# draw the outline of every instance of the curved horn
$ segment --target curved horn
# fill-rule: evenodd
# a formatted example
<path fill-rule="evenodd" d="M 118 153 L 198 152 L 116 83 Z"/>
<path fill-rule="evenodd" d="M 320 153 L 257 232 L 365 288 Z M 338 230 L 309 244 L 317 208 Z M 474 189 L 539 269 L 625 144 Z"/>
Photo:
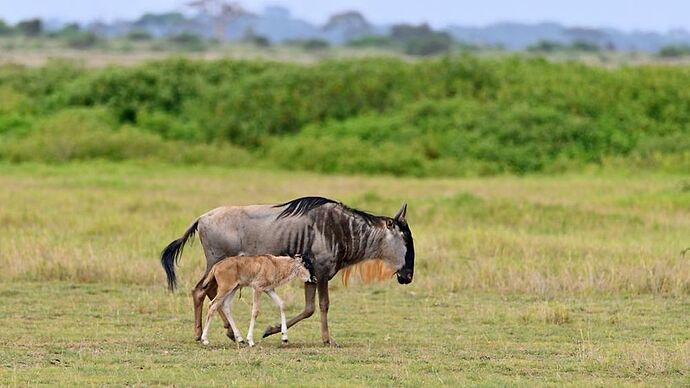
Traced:
<path fill-rule="evenodd" d="M 407 203 L 403 203 L 403 204 L 400 209 L 397 213 L 393 218 L 400 221 L 404 221 L 406 216 L 407 207 Z"/>

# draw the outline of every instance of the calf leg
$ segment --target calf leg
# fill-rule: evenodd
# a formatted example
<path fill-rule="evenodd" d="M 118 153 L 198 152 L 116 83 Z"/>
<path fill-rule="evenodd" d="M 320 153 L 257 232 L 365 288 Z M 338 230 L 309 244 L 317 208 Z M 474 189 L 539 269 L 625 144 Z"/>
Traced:
<path fill-rule="evenodd" d="M 320 309 L 321 327 L 321 331 L 322 339 L 323 343 L 335 347 L 339 346 L 335 341 L 330 335 L 328 325 L 328 318 L 327 318 L 329 306 L 328 280 L 325 279 L 318 282 L 319 304 Z"/>
<path fill-rule="evenodd" d="M 296 316 L 289 320 L 286 324 L 288 328 L 292 327 L 296 323 L 313 315 L 315 309 L 315 305 L 316 285 L 311 283 L 305 283 L 305 306 L 303 311 Z M 263 335 L 264 338 L 273 334 L 280 333 L 282 324 L 267 327 Z"/>
<path fill-rule="evenodd" d="M 204 296 L 207 296 L 211 300 L 215 298 L 217 293 L 217 284 L 214 279 L 208 286 L 205 291 L 201 286 L 203 278 L 195 287 L 192 291 L 192 295 L 194 304 L 195 324 L 195 331 L 197 340 L 200 340 L 202 321 L 202 313 Z M 218 310 L 220 316 L 224 323 L 224 326 L 227 330 L 227 336 L 233 341 L 235 341 L 234 334 L 222 309 Z"/>
<path fill-rule="evenodd" d="M 278 296 L 275 290 L 266 290 L 267 293 L 279 307 L 281 318 L 281 334 L 282 334 L 281 338 L 283 343 L 288 343 L 287 327 L 286 316 L 284 310 L 284 303 L 282 299 Z"/>
<path fill-rule="evenodd" d="M 209 345 L 208 335 L 212 318 L 215 312 L 223 305 L 225 300 L 229 296 L 231 299 L 234 294 L 234 290 L 229 292 L 227 289 L 222 289 L 220 293 L 214 298 L 209 306 L 207 317 L 207 321 L 205 325 L 201 336 L 201 340 L 204 345 Z"/>
<path fill-rule="evenodd" d="M 248 345 L 252 348 L 255 344 L 253 340 L 253 335 L 256 318 L 258 317 L 259 311 L 259 307 L 261 292 L 259 289 L 255 288 L 253 290 L 253 300 L 251 318 L 248 332 L 247 337 Z"/>
<path fill-rule="evenodd" d="M 232 316 L 232 305 L 235 293 L 239 287 L 235 287 L 230 293 L 228 297 L 225 300 L 223 304 L 223 310 L 228 320 L 230 326 L 230 330 L 234 333 L 234 337 L 237 343 L 245 343 L 238 328 Z"/>

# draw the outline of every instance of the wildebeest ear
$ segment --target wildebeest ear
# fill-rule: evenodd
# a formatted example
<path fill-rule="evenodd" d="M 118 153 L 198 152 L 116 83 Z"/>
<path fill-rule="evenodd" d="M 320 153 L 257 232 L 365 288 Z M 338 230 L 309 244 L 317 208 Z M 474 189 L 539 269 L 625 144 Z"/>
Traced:
<path fill-rule="evenodd" d="M 405 221 L 407 207 L 407 203 L 403 203 L 403 204 L 398 212 L 393 218 L 396 220 L 401 221 Z"/>

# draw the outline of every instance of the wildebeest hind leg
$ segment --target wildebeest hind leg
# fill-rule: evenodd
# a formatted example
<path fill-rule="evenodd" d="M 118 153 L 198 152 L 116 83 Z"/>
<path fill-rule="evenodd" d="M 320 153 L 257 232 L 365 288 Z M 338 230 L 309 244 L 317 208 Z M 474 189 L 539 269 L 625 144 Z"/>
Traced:
<path fill-rule="evenodd" d="M 191 292 L 193 300 L 194 309 L 195 327 L 195 336 L 197 341 L 201 341 L 202 329 L 202 314 L 203 302 L 206 296 L 206 291 L 200 287 L 196 286 Z"/>
<path fill-rule="evenodd" d="M 315 305 L 316 285 L 311 283 L 305 283 L 305 306 L 303 311 L 296 316 L 291 319 L 287 322 L 287 328 L 291 327 L 298 322 L 304 319 L 308 318 L 313 315 L 315 309 Z M 276 324 L 278 325 L 268 326 L 263 334 L 263 338 L 281 332 L 281 324 Z"/>

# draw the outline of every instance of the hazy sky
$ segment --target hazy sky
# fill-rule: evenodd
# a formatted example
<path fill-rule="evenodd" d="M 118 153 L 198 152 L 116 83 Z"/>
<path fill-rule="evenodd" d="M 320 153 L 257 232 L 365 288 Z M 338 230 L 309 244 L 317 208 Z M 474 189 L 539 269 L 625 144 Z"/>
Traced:
<path fill-rule="evenodd" d="M 368 19 L 377 23 L 412 22 L 428 22 L 437 27 L 453 23 L 468 25 L 483 25 L 499 21 L 537 22 L 546 21 L 556 21 L 568 25 L 591 26 L 609 26 L 627 30 L 635 29 L 665 31 L 674 28 L 690 29 L 690 1 L 685 0 L 468 0 L 269 0 L 247 0 L 239 2 L 250 10 L 260 11 L 267 5 L 278 4 L 289 8 L 294 16 L 322 24 L 331 13 L 353 9 L 363 12 Z M 55 18 L 67 21 L 86 21 L 95 19 L 110 20 L 118 18 L 134 18 L 145 12 L 159 12 L 173 10 L 184 10 L 185 1 L 170 0 L 0 0 L 0 17 L 12 22 L 29 17 Z"/>

